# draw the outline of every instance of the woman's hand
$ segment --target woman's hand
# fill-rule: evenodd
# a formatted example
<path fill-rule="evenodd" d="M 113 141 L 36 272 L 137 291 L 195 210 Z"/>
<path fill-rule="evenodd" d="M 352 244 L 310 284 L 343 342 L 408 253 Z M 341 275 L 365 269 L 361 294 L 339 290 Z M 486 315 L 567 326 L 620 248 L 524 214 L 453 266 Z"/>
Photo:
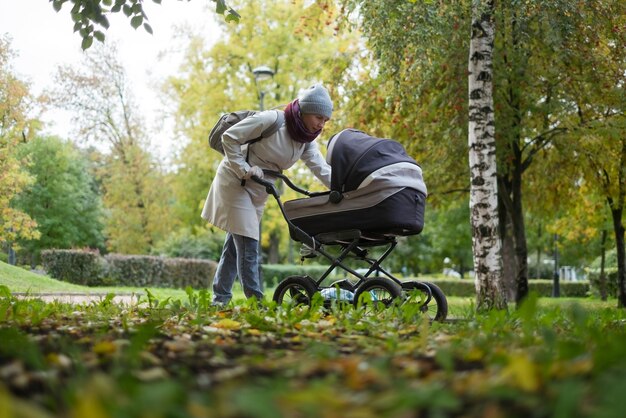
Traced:
<path fill-rule="evenodd" d="M 245 174 L 243 178 L 245 179 L 249 179 L 254 176 L 259 177 L 257 178 L 263 179 L 264 175 L 263 171 L 260 167 L 256 166 L 252 166 Z"/>

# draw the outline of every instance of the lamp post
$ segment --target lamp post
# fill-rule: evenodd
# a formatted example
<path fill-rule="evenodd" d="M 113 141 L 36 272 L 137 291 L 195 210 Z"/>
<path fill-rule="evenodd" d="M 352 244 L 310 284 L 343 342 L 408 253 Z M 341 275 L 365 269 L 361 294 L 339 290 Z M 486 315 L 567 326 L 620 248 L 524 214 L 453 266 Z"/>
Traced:
<path fill-rule="evenodd" d="M 253 69 L 252 72 L 253 73 L 259 101 L 259 108 L 262 112 L 264 109 L 264 98 L 266 93 L 262 87 L 261 82 L 272 79 L 275 73 L 269 66 L 260 66 Z M 261 289 L 263 289 L 262 263 L 263 259 L 262 252 L 262 220 L 261 218 L 259 225 L 258 259 L 258 272 Z"/>
<path fill-rule="evenodd" d="M 557 245 L 558 243 L 558 235 L 554 233 L 554 263 L 553 282 L 552 297 L 559 298 L 560 296 L 560 290 L 558 262 L 558 249 Z"/>
<path fill-rule="evenodd" d="M 260 66 L 253 69 L 252 71 L 255 80 L 255 84 L 257 88 L 259 101 L 259 107 L 262 112 L 264 109 L 264 98 L 266 93 L 260 86 L 260 82 L 266 80 L 272 79 L 275 73 L 272 69 L 267 66 Z"/>

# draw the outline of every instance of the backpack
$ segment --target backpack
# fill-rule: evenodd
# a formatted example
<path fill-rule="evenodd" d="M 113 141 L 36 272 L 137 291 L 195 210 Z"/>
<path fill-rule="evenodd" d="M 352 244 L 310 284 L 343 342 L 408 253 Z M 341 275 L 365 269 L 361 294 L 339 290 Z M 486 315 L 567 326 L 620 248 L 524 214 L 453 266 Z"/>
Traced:
<path fill-rule="evenodd" d="M 225 131 L 248 117 L 260 112 L 259 111 L 247 110 L 242 110 L 222 115 L 212 129 L 209 134 L 208 138 L 209 146 L 224 156 L 224 152 L 222 142 L 222 136 Z M 262 132 L 259 137 L 246 141 L 246 144 L 251 144 L 268 137 L 276 133 L 281 128 L 284 123 L 284 113 L 281 111 L 276 111 L 277 116 L 276 120 L 272 125 Z"/>

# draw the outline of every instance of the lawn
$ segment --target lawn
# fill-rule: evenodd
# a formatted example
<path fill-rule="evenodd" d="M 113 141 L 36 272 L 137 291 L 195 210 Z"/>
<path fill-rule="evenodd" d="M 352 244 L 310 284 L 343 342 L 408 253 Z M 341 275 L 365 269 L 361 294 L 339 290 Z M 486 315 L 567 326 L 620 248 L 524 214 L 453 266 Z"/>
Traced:
<path fill-rule="evenodd" d="M 473 313 L 471 301 L 450 298 L 458 320 L 434 324 L 410 308 L 396 307 L 376 312 L 339 306 L 325 310 L 320 302 L 309 308 L 278 307 L 268 302 L 261 306 L 243 301 L 224 311 L 211 306 L 208 291 L 181 291 L 180 296 L 148 301 L 141 306 L 119 306 L 107 300 L 79 306 L 15 298 L 9 285 L 0 290 L 0 417 L 369 417 L 622 417 L 626 406 L 626 314 L 613 303 L 530 298 L 520 309 L 486 314 Z M 0 264 L 0 283 L 7 285 L 16 272 Z M 34 278 L 25 274 L 19 286 Z M 47 283 L 44 276 L 37 281 Z"/>
<path fill-rule="evenodd" d="M 97 287 L 82 286 L 53 279 L 47 276 L 36 273 L 0 262 L 0 284 L 8 287 L 11 292 L 16 293 L 43 294 L 66 293 L 71 294 L 78 293 L 96 295 L 104 295 L 108 293 L 141 295 L 145 298 L 148 292 L 160 300 L 166 299 L 184 301 L 189 297 L 184 289 L 172 289 L 151 287 L 147 288 L 118 286 L 114 287 L 107 286 Z M 460 297 L 448 297 L 449 307 L 449 316 L 454 317 L 464 316 L 467 311 L 472 309 L 473 303 L 472 298 Z M 243 291 L 237 282 L 233 289 L 233 299 L 235 303 L 242 303 L 245 299 Z M 265 288 L 266 300 L 270 300 L 275 288 Z"/>

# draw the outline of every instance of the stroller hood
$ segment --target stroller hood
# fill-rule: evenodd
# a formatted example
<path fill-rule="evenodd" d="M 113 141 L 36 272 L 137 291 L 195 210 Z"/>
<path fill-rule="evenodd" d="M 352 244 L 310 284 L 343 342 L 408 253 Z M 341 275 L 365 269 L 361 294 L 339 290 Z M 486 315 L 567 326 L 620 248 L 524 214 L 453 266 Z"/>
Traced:
<path fill-rule="evenodd" d="M 419 185 L 410 185 L 426 194 L 425 186 L 421 180 L 421 170 L 415 160 L 408 156 L 403 146 L 397 141 L 372 137 L 361 131 L 353 129 L 346 129 L 332 136 L 328 143 L 326 158 L 331 167 L 331 191 L 346 193 L 358 189 L 366 179 L 376 172 L 387 167 L 401 167 L 412 166 L 419 174 Z"/>

